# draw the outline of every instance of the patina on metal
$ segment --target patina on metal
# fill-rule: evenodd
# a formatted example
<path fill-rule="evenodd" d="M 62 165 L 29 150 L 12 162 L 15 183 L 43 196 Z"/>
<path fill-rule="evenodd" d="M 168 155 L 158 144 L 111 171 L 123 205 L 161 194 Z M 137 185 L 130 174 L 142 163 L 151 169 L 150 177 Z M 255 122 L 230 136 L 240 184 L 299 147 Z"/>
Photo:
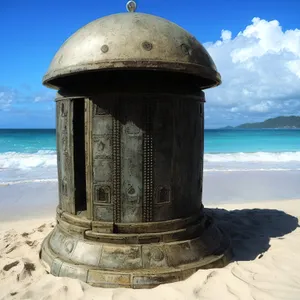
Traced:
<path fill-rule="evenodd" d="M 221 78 L 210 56 L 201 44 L 190 34 L 175 24 L 156 16 L 134 12 L 136 6 L 127 4 L 129 12 L 112 15 L 93 21 L 76 32 L 64 43 L 55 56 L 43 81 L 46 86 L 58 89 L 56 103 L 59 204 L 57 208 L 57 225 L 43 243 L 40 254 L 42 260 L 52 275 L 76 278 L 95 286 L 111 287 L 151 288 L 160 284 L 183 280 L 201 268 L 222 267 L 230 260 L 230 243 L 227 237 L 205 213 L 202 202 L 204 122 L 204 106 L 205 98 L 203 89 L 219 85 Z"/>

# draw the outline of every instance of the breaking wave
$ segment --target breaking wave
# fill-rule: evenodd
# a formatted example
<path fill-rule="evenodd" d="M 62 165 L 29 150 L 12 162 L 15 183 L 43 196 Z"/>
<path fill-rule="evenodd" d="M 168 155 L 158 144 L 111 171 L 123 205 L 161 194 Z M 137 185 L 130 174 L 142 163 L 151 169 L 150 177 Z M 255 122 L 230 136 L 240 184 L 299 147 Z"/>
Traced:
<path fill-rule="evenodd" d="M 241 152 L 237 153 L 206 153 L 204 156 L 204 170 L 207 171 L 250 171 L 255 169 L 259 171 L 268 170 L 294 170 L 300 168 L 300 152 L 256 152 L 252 153 Z M 0 171 L 11 170 L 21 170 L 29 172 L 30 170 L 37 169 L 52 169 L 57 167 L 57 160 L 56 151 L 49 151 L 41 150 L 35 153 L 22 153 L 12 152 L 0 153 Z"/>
<path fill-rule="evenodd" d="M 46 167 L 47 168 L 52 167 L 56 167 L 57 163 L 57 157 L 55 151 L 49 151 L 41 150 L 35 153 L 22 153 L 12 152 L 0 153 L 0 169 L 17 169 L 26 170 L 34 168 Z"/>
<path fill-rule="evenodd" d="M 243 162 L 248 163 L 246 162 L 264 163 L 268 162 L 275 163 L 299 162 L 300 162 L 300 152 L 258 152 L 250 153 L 240 152 L 238 153 L 227 153 L 209 154 L 205 154 L 204 159 L 205 162 L 222 163 L 232 162 L 239 163 Z"/>

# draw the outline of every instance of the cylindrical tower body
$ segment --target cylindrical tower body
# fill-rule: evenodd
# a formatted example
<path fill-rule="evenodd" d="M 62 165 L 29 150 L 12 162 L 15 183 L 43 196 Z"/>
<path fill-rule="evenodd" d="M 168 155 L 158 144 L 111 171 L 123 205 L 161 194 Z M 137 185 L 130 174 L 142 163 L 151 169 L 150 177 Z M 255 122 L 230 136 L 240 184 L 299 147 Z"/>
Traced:
<path fill-rule="evenodd" d="M 44 80 L 46 85 L 59 89 L 56 100 L 57 114 L 57 139 L 59 194 L 59 204 L 57 210 L 57 226 L 42 244 L 41 257 L 53 275 L 77 278 L 96 286 L 142 288 L 155 286 L 161 283 L 181 280 L 189 276 L 198 269 L 225 265 L 229 256 L 229 241 L 205 214 L 202 203 L 204 108 L 205 99 L 203 89 L 220 84 L 220 77 L 208 53 L 194 38 L 178 26 L 163 19 L 144 14 L 130 13 L 109 16 L 92 22 L 74 34 L 61 48 L 56 55 Z"/>
<path fill-rule="evenodd" d="M 64 211 L 75 215 L 84 213 L 87 218 L 92 220 L 119 223 L 156 222 L 188 217 L 201 211 L 203 151 L 203 93 L 199 93 L 199 97 L 184 95 L 168 94 L 170 95 L 128 94 L 111 93 L 113 94 L 96 95 L 90 98 L 57 97 L 57 128 L 58 164 L 60 191 L 60 208 Z"/>

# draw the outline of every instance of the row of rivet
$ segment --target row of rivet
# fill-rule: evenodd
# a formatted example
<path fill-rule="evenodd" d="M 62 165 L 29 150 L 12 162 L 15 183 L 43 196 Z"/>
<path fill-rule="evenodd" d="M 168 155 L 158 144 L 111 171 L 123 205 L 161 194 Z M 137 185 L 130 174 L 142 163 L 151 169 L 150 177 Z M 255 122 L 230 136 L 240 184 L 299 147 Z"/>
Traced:
<path fill-rule="evenodd" d="M 144 41 L 142 44 L 143 49 L 147 51 L 151 51 L 153 48 L 153 44 L 147 41 Z M 191 53 L 191 49 L 186 44 L 182 44 L 181 47 L 181 49 L 184 55 L 190 55 Z M 109 49 L 108 45 L 104 45 L 101 47 L 101 51 L 104 53 L 106 53 L 110 50 Z"/>
<path fill-rule="evenodd" d="M 113 120 L 113 140 L 112 138 L 113 156 L 113 220 L 115 224 L 121 221 L 121 202 L 120 204 L 121 198 L 121 143 L 120 141 L 121 137 L 121 133 L 120 122 L 118 118 L 119 112 L 119 103 L 120 102 L 116 101 L 115 106 L 115 110 L 116 116 Z"/>
<path fill-rule="evenodd" d="M 143 222 L 151 222 L 153 218 L 153 185 L 154 187 L 153 178 L 153 149 L 152 126 L 152 107 L 151 103 L 146 103 L 145 112 L 146 126 L 143 138 L 143 187 L 144 191 L 143 200 Z"/>

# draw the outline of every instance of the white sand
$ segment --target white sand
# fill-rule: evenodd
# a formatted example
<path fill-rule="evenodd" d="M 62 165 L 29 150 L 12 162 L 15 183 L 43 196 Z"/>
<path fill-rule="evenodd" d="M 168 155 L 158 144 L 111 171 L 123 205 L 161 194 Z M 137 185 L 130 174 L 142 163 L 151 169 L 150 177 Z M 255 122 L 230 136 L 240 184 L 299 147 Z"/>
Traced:
<path fill-rule="evenodd" d="M 209 209 L 208 212 L 214 215 L 217 220 L 231 235 L 235 257 L 233 262 L 223 269 L 201 270 L 185 281 L 161 286 L 150 290 L 108 289 L 94 288 L 77 280 L 66 278 L 57 278 L 46 273 L 39 261 L 38 253 L 41 242 L 55 223 L 53 210 L 53 218 L 44 218 L 29 220 L 4 222 L 0 223 L 0 299 L 66 299 L 70 300 L 83 299 L 97 299 L 132 300 L 136 299 L 151 300 L 171 299 L 176 300 L 210 299 L 231 300 L 243 299 L 248 300 L 291 299 L 300 300 L 300 229 L 298 224 L 300 216 L 300 200 L 265 202 L 248 204 L 222 205 L 222 209 Z M 17 265 L 7 270 L 7 265 L 18 261 Z M 34 265 L 35 270 L 25 271 L 31 267 L 30 262 Z"/>

